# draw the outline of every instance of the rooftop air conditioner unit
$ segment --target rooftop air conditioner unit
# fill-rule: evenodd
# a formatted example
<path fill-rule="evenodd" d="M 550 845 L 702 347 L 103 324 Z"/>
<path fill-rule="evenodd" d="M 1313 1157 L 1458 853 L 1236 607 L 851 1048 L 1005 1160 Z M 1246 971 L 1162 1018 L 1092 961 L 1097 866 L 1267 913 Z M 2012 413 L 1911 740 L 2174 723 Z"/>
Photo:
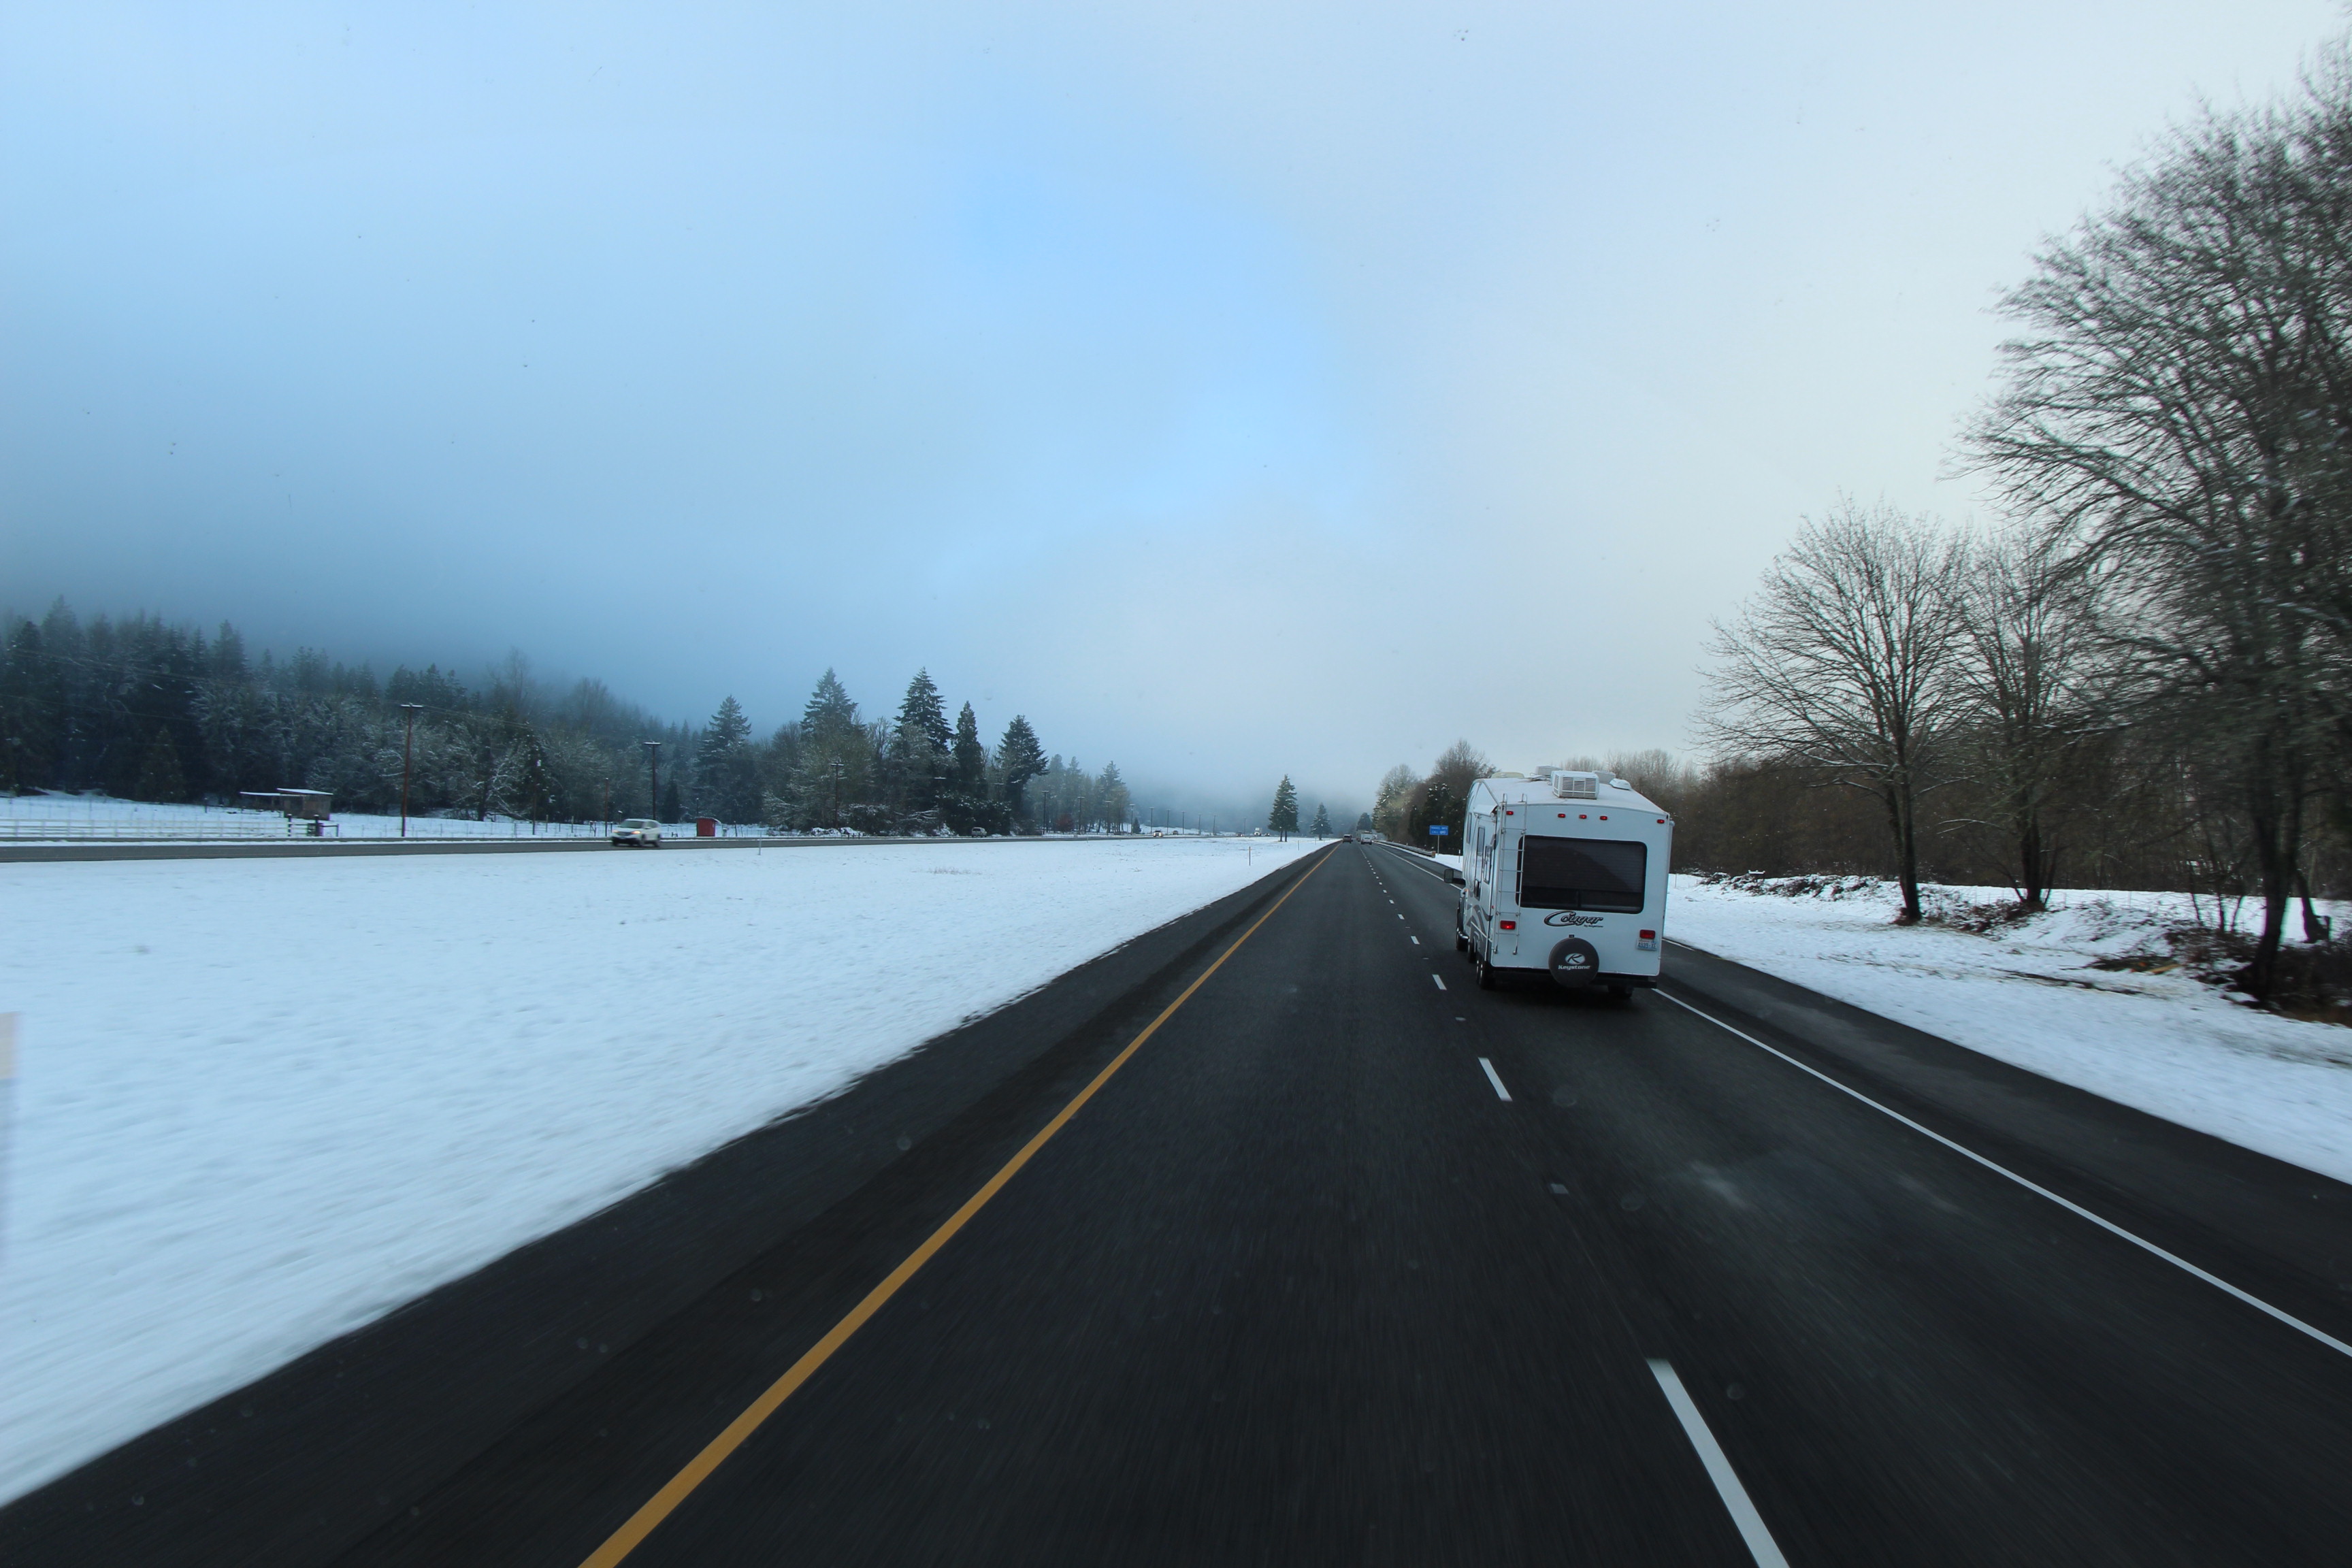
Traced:
<path fill-rule="evenodd" d="M 1591 800 L 1597 800 L 1598 776 L 1592 773 L 1559 771 L 1550 775 L 1554 798 Z"/>

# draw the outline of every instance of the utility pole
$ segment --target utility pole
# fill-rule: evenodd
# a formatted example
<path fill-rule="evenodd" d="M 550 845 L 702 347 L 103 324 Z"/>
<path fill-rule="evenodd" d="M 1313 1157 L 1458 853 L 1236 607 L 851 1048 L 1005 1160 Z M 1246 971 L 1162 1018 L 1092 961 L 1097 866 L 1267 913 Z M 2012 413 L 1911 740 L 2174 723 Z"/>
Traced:
<path fill-rule="evenodd" d="M 840 796 L 841 782 L 845 771 L 845 763 L 839 760 L 835 760 L 828 765 L 833 780 L 833 798 L 832 825 L 837 831 L 840 826 Z"/>
<path fill-rule="evenodd" d="M 413 752 L 413 734 L 416 712 L 421 711 L 422 704 L 404 703 L 399 705 L 406 713 L 406 725 L 404 747 L 404 769 L 401 799 L 401 819 L 400 837 L 404 839 L 407 836 L 407 825 Z"/>
<path fill-rule="evenodd" d="M 658 741 L 644 741 L 640 743 L 646 748 L 648 755 L 650 780 L 650 800 L 648 815 L 657 825 L 660 820 L 658 784 L 658 752 L 662 742 Z"/>

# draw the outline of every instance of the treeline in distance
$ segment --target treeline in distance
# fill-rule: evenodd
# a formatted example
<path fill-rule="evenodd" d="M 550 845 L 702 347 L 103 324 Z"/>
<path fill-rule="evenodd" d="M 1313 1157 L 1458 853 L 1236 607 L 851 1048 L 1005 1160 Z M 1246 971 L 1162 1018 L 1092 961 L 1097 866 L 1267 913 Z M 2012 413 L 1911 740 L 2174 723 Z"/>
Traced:
<path fill-rule="evenodd" d="M 252 657 L 233 625 L 210 633 L 143 614 L 84 622 L 60 601 L 37 620 L 10 612 L 0 622 L 0 792 L 96 791 L 141 801 L 236 803 L 241 793 L 296 787 L 330 791 L 341 812 L 396 812 L 405 775 L 411 814 L 579 822 L 654 815 L 672 823 L 700 816 L 792 831 L 1010 833 L 1132 828 L 1131 801 L 1114 763 L 1095 773 L 1044 749 L 1028 720 L 1016 714 L 992 746 L 983 742 L 969 702 L 950 720 L 936 683 L 919 670 L 893 716 L 870 720 L 828 669 L 799 715 L 761 740 L 731 695 L 702 726 L 657 720 L 590 679 L 551 691 L 516 654 L 472 687 L 436 665 L 377 675 L 311 649 Z"/>

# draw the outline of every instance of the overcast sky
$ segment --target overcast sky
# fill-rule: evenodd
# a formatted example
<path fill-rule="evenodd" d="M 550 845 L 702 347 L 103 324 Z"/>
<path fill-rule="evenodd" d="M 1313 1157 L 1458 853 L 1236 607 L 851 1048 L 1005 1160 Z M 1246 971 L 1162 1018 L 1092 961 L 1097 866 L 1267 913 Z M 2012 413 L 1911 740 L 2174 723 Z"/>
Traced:
<path fill-rule="evenodd" d="M 1990 384 L 1996 293 L 2171 120 L 2284 90 L 2344 16 L 2310 0 L 2216 4 L 1141 5 L 341 6 L 6 5 L 0 39 L 0 605 L 236 619 L 256 641 L 374 660 L 484 664 L 518 646 L 544 671 L 592 675 L 668 715 L 699 718 L 732 691 L 763 730 L 794 712 L 827 664 L 872 711 L 890 708 L 919 665 L 995 732 L 1023 710 L 1051 750 L 1121 764 L 1146 800 L 1260 812 L 1277 774 L 1352 813 L 1381 771 L 1466 736 L 1508 768 L 1612 747 L 1686 746 L 1707 618 L 1733 607 L 1801 517 L 1847 491 L 1962 520 L 1987 512 L 1949 463 L 1953 431 Z"/>

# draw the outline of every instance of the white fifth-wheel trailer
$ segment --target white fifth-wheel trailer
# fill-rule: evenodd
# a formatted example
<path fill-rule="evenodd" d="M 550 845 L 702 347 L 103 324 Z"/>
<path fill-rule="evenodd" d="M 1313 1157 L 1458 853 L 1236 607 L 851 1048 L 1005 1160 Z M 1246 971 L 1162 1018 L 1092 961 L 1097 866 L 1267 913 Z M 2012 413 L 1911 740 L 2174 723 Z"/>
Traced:
<path fill-rule="evenodd" d="M 1463 840 L 1456 946 L 1470 954 L 1481 987 L 1492 988 L 1501 974 L 1543 973 L 1568 988 L 1601 987 L 1617 997 L 1657 983 L 1661 963 L 1673 822 L 1670 814 L 1608 773 L 1544 768 L 1531 777 L 1508 773 L 1477 780 L 1471 787 Z"/>

